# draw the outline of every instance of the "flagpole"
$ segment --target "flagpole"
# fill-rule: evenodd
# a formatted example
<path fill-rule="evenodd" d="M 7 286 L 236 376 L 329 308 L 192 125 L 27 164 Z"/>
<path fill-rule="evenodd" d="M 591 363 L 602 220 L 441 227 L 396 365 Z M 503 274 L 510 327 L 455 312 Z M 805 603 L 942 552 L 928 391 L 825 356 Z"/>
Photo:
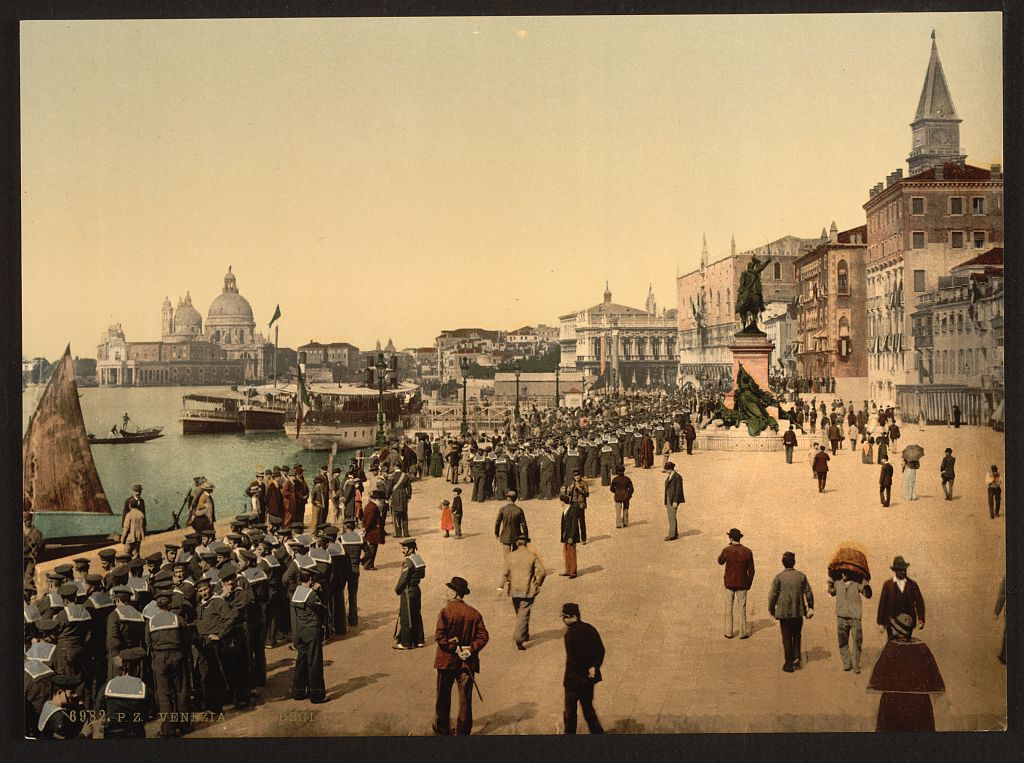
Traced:
<path fill-rule="evenodd" d="M 273 377 L 274 375 L 274 386 L 276 389 L 277 383 L 277 368 L 278 350 L 279 330 L 279 326 L 275 326 L 275 341 L 274 368 Z"/>

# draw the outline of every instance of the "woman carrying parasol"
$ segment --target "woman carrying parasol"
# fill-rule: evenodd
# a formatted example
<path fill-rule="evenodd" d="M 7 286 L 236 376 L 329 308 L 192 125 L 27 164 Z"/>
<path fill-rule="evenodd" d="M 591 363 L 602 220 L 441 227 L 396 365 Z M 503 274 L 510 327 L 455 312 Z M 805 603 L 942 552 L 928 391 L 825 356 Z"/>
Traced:
<path fill-rule="evenodd" d="M 920 460 L 924 455 L 924 449 L 918 445 L 908 445 L 902 450 L 903 496 L 905 500 L 912 501 L 917 499 L 916 486 L 916 482 L 917 472 L 920 467 Z"/>

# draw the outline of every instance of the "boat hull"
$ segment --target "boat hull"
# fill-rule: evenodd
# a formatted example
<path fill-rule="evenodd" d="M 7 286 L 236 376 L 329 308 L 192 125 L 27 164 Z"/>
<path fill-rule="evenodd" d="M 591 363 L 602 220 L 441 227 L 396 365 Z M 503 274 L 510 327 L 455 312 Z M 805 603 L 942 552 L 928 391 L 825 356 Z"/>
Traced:
<path fill-rule="evenodd" d="M 330 425 L 303 425 L 299 433 L 298 443 L 304 450 L 330 450 L 335 443 L 340 450 L 347 450 L 370 447 L 374 445 L 377 431 L 376 424 Z M 296 427 L 295 422 L 284 423 L 284 431 L 290 439 L 296 440 Z"/>
<path fill-rule="evenodd" d="M 279 431 L 284 429 L 286 414 L 285 410 L 279 410 L 263 408 L 241 408 L 240 413 L 243 428 L 245 432 Z"/>
<path fill-rule="evenodd" d="M 99 539 L 119 534 L 121 530 L 121 516 L 113 514 L 75 511 L 43 511 L 33 510 L 33 524 L 40 531 L 47 542 L 57 542 L 71 540 L 80 540 Z"/>
<path fill-rule="evenodd" d="M 182 433 L 186 435 L 191 434 L 224 433 L 236 433 L 244 431 L 241 420 L 236 417 L 203 417 L 199 418 L 184 417 L 180 419 L 182 426 Z"/>

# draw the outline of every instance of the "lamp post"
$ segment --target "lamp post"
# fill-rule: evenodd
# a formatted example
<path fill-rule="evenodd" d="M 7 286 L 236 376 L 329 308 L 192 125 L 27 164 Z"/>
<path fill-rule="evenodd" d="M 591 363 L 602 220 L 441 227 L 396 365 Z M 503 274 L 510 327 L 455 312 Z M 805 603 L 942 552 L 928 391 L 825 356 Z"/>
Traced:
<path fill-rule="evenodd" d="M 462 375 L 463 396 L 462 405 L 462 416 L 460 432 L 460 436 L 464 438 L 468 436 L 467 407 L 467 387 L 469 364 L 469 359 L 464 356 L 460 358 L 460 367 Z"/>
<path fill-rule="evenodd" d="M 559 388 L 560 366 L 556 366 L 555 375 L 555 408 L 557 409 L 559 406 Z"/>
<path fill-rule="evenodd" d="M 377 429 L 375 443 L 375 447 L 380 448 L 386 443 L 385 430 L 385 418 L 383 408 L 383 394 L 386 384 L 389 367 L 385 359 L 383 352 L 379 352 L 375 366 L 376 374 L 376 381 L 379 393 L 377 415 Z"/>
<path fill-rule="evenodd" d="M 521 364 L 519 360 L 516 360 L 514 364 L 514 371 L 516 382 L 516 399 L 514 413 L 514 417 L 517 423 L 521 420 L 520 408 L 520 391 L 519 382 L 521 371 Z"/>

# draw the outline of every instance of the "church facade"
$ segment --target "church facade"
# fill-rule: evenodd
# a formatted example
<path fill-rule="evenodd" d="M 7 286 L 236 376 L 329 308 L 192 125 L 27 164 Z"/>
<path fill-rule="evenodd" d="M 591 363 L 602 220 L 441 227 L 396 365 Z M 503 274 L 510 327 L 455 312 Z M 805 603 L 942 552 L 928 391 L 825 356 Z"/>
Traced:
<path fill-rule="evenodd" d="M 236 279 L 229 266 L 221 293 L 211 303 L 204 326 L 203 318 L 194 306 L 189 292 L 173 307 L 169 298 L 165 298 L 161 312 L 161 341 L 128 342 L 120 324 L 111 325 L 103 335 L 97 348 L 97 379 L 100 386 L 225 385 L 259 382 L 265 377 L 265 357 L 273 357 L 273 346 L 268 344 L 262 333 L 256 331 L 251 305 L 238 291 Z"/>

